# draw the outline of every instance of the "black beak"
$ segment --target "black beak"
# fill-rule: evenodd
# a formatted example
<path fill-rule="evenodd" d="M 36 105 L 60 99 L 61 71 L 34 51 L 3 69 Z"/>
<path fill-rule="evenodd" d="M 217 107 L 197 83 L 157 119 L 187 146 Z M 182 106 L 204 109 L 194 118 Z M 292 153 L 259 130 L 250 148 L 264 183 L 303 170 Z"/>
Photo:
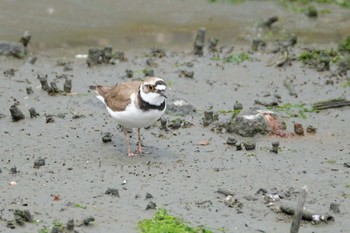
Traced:
<path fill-rule="evenodd" d="M 161 90 L 157 90 L 157 93 L 166 98 L 168 97 L 165 95 L 165 91 Z"/>

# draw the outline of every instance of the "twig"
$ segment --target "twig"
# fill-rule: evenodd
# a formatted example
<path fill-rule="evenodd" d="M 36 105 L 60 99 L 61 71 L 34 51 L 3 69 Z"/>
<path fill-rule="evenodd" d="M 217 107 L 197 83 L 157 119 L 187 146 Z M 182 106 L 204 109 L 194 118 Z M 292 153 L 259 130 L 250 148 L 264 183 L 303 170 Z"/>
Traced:
<path fill-rule="evenodd" d="M 307 186 L 303 186 L 305 187 L 302 187 L 300 195 L 298 199 L 297 207 L 294 212 L 294 215 L 290 230 L 290 233 L 298 233 L 300 225 L 300 223 L 302 218 L 304 205 L 306 198 L 308 190 Z"/>
<path fill-rule="evenodd" d="M 317 110 L 321 110 L 331 108 L 335 108 L 347 106 L 350 106 L 350 101 L 345 99 L 333 99 L 331 100 L 318 102 L 314 104 L 314 108 Z"/>

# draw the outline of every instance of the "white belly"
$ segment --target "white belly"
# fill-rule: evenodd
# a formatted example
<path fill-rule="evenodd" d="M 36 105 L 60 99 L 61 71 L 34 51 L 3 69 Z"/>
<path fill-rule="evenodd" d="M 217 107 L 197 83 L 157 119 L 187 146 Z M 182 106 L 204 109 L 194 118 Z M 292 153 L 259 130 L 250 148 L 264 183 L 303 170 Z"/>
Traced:
<path fill-rule="evenodd" d="M 145 112 L 141 110 L 136 108 L 133 104 L 131 104 L 127 107 L 126 111 L 120 112 L 114 112 L 108 107 L 106 107 L 110 115 L 117 120 L 118 124 L 127 128 L 142 128 L 147 127 L 153 124 L 159 119 L 161 118 L 165 111 L 165 107 L 163 111 L 155 110 L 150 110 Z"/>

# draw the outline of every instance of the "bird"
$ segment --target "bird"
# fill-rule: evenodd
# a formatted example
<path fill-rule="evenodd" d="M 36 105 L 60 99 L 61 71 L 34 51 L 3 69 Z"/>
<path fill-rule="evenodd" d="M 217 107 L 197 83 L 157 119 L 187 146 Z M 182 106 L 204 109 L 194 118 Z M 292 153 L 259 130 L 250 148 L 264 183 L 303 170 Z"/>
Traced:
<path fill-rule="evenodd" d="M 149 127 L 162 117 L 166 109 L 166 97 L 165 93 L 167 86 L 164 80 L 158 77 L 147 77 L 142 81 L 130 81 L 117 84 L 113 86 L 101 86 L 103 85 L 92 86 L 89 88 L 95 90 L 97 97 L 105 106 L 108 112 L 117 122 L 123 129 L 128 152 L 128 156 L 133 157 L 137 154 L 143 154 L 141 142 L 141 128 Z M 132 152 L 129 142 L 128 135 L 128 130 L 133 128 L 138 128 L 138 145 L 136 151 Z"/>

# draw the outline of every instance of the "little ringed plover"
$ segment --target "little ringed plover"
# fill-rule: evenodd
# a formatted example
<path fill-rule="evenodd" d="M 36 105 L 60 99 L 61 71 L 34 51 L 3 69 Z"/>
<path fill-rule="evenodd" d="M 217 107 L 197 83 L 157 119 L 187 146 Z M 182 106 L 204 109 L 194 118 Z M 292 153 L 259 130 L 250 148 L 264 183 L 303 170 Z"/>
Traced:
<path fill-rule="evenodd" d="M 90 86 L 90 88 L 95 90 L 98 99 L 104 103 L 109 114 L 116 119 L 118 124 L 122 126 L 124 129 L 125 140 L 128 148 L 128 155 L 133 157 L 137 153 L 143 154 L 142 153 L 140 130 L 142 128 L 147 127 L 155 123 L 164 113 L 166 109 L 166 95 L 165 97 L 166 84 L 163 79 L 156 77 L 148 77 L 143 81 L 131 81 L 118 84 L 114 86 L 103 86 L 99 85 L 95 86 Z M 138 146 L 135 153 L 131 152 L 131 150 L 126 130 L 130 128 L 138 128 Z"/>

